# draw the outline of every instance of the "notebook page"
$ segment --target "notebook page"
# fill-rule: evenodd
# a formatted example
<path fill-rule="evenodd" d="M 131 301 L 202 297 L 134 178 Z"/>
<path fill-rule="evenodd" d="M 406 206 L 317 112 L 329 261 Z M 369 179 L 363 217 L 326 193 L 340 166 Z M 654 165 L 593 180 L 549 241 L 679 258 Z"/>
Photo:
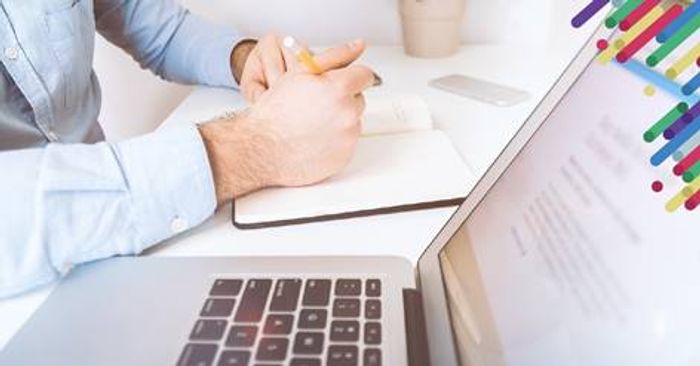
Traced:
<path fill-rule="evenodd" d="M 271 188 L 245 196 L 235 202 L 235 222 L 241 225 L 282 221 L 391 207 L 465 197 L 475 183 L 476 178 L 462 160 L 445 134 L 440 131 L 422 131 L 395 135 L 385 135 L 362 138 L 352 161 L 342 173 L 326 181 L 313 186 L 294 188 Z"/>
<path fill-rule="evenodd" d="M 367 136 L 386 134 L 391 134 L 427 130 L 433 130 L 433 125 L 429 108 L 426 102 L 418 96 L 409 94 L 397 95 L 378 93 L 368 93 L 366 96 L 366 110 L 363 118 L 362 135 Z"/>

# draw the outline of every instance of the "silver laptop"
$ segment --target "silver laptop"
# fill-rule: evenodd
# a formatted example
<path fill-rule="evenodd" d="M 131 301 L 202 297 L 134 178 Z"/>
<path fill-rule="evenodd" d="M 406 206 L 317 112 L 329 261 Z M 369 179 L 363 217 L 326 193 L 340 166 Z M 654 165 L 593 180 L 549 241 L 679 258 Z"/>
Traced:
<path fill-rule="evenodd" d="M 611 35 L 602 29 L 584 48 L 467 199 L 423 254 L 416 268 L 405 259 L 388 257 L 224 258 L 118 258 L 80 267 L 68 276 L 0 354 L 1 365 L 336 365 L 681 365 L 700 364 L 700 251 L 697 213 L 693 213 L 693 183 L 687 185 L 672 173 L 676 158 L 700 144 L 698 137 L 681 145 L 659 165 L 649 161 L 674 140 L 654 139 L 647 143 L 642 137 L 681 101 L 659 90 L 652 98 L 642 92 L 649 82 L 631 68 L 596 62 L 595 40 Z"/>

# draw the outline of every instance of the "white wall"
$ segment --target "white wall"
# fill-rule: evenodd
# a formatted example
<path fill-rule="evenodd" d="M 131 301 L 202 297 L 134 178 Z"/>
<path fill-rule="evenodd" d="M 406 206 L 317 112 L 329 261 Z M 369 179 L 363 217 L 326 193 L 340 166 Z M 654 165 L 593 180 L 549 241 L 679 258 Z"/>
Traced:
<path fill-rule="evenodd" d="M 180 0 L 184 5 L 196 13 L 218 22 L 235 26 L 243 33 L 250 36 L 259 36 L 272 31 L 284 34 L 293 34 L 311 44 L 328 45 L 359 37 L 365 38 L 372 44 L 400 44 L 400 26 L 396 0 Z M 127 56 L 100 38 L 97 43 L 95 67 L 103 88 L 103 108 L 100 119 L 110 140 L 117 140 L 150 131 L 157 126 L 186 95 L 189 88 L 167 83 L 142 70 Z M 467 0 L 467 10 L 463 33 L 465 42 L 568 42 L 571 32 L 569 21 L 574 12 L 588 0 Z"/>

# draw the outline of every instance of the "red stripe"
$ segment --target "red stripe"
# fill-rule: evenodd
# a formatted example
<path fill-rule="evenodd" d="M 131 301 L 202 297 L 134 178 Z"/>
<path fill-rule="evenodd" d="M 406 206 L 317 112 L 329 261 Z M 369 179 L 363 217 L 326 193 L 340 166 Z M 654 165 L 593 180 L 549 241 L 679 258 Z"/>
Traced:
<path fill-rule="evenodd" d="M 683 6 L 676 4 L 670 8 L 650 26 L 641 33 L 617 54 L 616 58 L 618 62 L 623 63 L 627 61 L 659 33 L 669 24 L 683 12 Z"/>
<path fill-rule="evenodd" d="M 692 195 L 685 203 L 686 210 L 687 209 L 691 211 L 695 209 L 699 204 L 700 206 L 700 189 L 699 191 Z"/>
<path fill-rule="evenodd" d="M 635 9 L 624 19 L 620 23 L 620 29 L 624 31 L 628 30 L 649 12 L 654 7 L 660 3 L 660 0 L 646 0 Z"/>
<path fill-rule="evenodd" d="M 673 171 L 675 175 L 680 176 L 682 175 L 689 169 L 700 159 L 700 146 L 697 146 L 692 152 L 682 159 L 679 163 L 674 166 Z"/>

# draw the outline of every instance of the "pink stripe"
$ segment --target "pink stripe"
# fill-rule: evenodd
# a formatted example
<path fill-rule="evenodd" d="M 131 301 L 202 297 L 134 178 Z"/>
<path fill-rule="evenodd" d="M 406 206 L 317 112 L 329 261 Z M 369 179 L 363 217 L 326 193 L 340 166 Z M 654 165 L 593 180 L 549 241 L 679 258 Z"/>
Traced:
<path fill-rule="evenodd" d="M 660 0 L 646 0 L 641 4 L 634 10 L 624 19 L 620 23 L 620 29 L 624 31 L 628 30 L 633 26 L 650 11 L 654 7 L 660 3 Z"/>
<path fill-rule="evenodd" d="M 651 40 L 684 11 L 681 5 L 676 4 L 670 8 L 650 26 L 641 33 L 617 54 L 616 58 L 618 62 L 623 63 L 627 61 L 631 58 L 645 45 Z"/>

